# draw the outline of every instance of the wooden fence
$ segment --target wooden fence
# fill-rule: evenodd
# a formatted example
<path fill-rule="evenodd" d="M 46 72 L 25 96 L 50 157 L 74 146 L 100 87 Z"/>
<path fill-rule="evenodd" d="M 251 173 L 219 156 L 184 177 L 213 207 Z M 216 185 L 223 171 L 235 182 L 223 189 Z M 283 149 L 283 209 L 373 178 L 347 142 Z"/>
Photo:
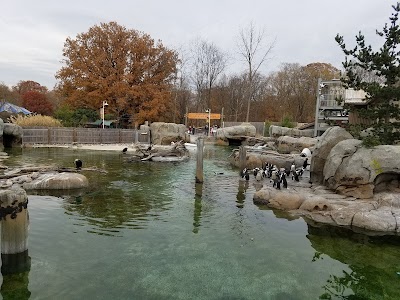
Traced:
<path fill-rule="evenodd" d="M 22 144 L 69 144 L 73 143 L 84 144 L 106 144 L 129 143 L 149 143 L 149 135 L 145 132 L 134 129 L 116 129 L 86 128 L 23 128 Z"/>

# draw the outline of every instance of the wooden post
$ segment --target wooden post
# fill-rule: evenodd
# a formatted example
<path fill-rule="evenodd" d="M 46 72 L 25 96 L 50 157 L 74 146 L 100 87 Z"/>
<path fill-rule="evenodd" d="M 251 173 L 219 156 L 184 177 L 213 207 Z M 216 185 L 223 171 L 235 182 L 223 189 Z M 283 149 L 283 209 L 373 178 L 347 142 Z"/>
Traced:
<path fill-rule="evenodd" d="M 28 226 L 29 223 L 27 206 L 28 200 L 26 192 L 21 188 L 12 188 L 14 189 L 0 191 L 0 201 L 1 229 L 1 254 L 14 254 L 21 253 L 27 250 Z"/>
<path fill-rule="evenodd" d="M 240 171 L 242 171 L 245 167 L 246 169 L 246 150 L 245 146 L 240 146 L 239 149 L 239 163 Z"/>
<path fill-rule="evenodd" d="M 76 143 L 77 141 L 77 135 L 76 128 L 74 128 L 73 131 L 73 141 L 71 142 Z"/>
<path fill-rule="evenodd" d="M 200 136 L 197 140 L 197 155 L 196 174 L 196 183 L 203 183 L 203 157 L 204 139 L 201 137 Z"/>

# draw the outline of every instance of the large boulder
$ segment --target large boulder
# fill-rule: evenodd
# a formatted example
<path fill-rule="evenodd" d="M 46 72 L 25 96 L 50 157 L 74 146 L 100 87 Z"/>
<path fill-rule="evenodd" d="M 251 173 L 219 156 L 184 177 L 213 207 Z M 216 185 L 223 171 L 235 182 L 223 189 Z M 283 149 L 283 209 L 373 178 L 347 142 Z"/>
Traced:
<path fill-rule="evenodd" d="M 294 182 L 289 182 L 289 188 L 278 190 L 268 186 L 264 186 L 255 193 L 253 197 L 254 204 L 266 205 L 271 208 L 287 212 L 292 216 L 301 216 L 305 218 L 307 222 L 311 222 L 314 224 L 324 224 L 352 229 L 357 232 L 362 232 L 369 235 L 396 234 L 400 234 L 400 227 L 396 224 L 400 224 L 400 198 L 397 193 L 384 192 L 375 194 L 372 199 L 365 200 L 338 194 L 322 186 L 308 186 L 295 185 Z"/>
<path fill-rule="evenodd" d="M 276 142 L 278 149 L 279 152 L 284 153 L 290 153 L 294 151 L 299 152 L 300 152 L 305 148 L 313 148 L 317 142 L 317 138 L 305 137 L 301 137 L 297 138 L 289 136 L 281 136 L 277 138 Z"/>
<path fill-rule="evenodd" d="M 291 210 L 298 209 L 306 198 L 304 194 L 300 193 L 297 191 L 292 189 L 288 189 L 278 190 L 272 187 L 268 186 L 256 192 L 253 197 L 253 203 L 258 204 L 267 205 L 268 207 L 273 208 L 284 210 Z"/>
<path fill-rule="evenodd" d="M 303 137 L 301 136 L 309 137 L 313 137 L 314 135 L 314 131 L 312 130 L 302 130 L 295 128 L 284 127 L 280 126 L 272 125 L 269 128 L 269 136 L 272 137 L 276 138 L 282 136 Z"/>
<path fill-rule="evenodd" d="M 22 146 L 22 142 L 23 130 L 21 126 L 14 124 L 8 123 L 4 123 L 3 134 L 3 145 L 8 148 L 15 147 L 20 147 Z"/>
<path fill-rule="evenodd" d="M 363 199 L 372 198 L 375 191 L 379 191 L 390 190 L 395 192 L 399 192 L 400 166 L 400 146 L 383 145 L 372 148 L 368 148 L 362 147 L 362 142 L 354 139 L 348 139 L 340 142 L 332 148 L 328 156 L 323 170 L 324 178 L 324 182 L 327 187 L 345 195 Z"/>
<path fill-rule="evenodd" d="M 279 168 L 283 168 L 290 169 L 291 164 L 295 162 L 296 168 L 302 167 L 304 160 L 305 159 L 299 155 L 301 154 L 281 154 L 275 151 L 265 150 L 256 151 L 246 150 L 246 168 L 250 169 L 258 167 L 259 168 L 264 167 L 265 163 L 269 163 L 275 165 Z M 236 167 L 240 167 L 239 150 L 235 149 L 229 157 L 229 161 L 232 165 Z"/>
<path fill-rule="evenodd" d="M 315 146 L 312 157 L 310 168 L 310 181 L 313 183 L 317 183 L 322 184 L 324 179 L 323 172 L 326 160 L 332 148 L 339 142 L 344 140 L 353 138 L 351 134 L 341 127 L 335 126 L 327 129 L 324 133 L 319 139 Z"/>
<path fill-rule="evenodd" d="M 243 123 L 240 125 L 234 126 L 221 128 L 217 129 L 215 136 L 216 136 L 217 142 L 217 143 L 222 144 L 230 144 L 239 145 L 249 137 L 255 137 L 256 135 L 256 127 L 253 125 L 249 123 Z"/>
<path fill-rule="evenodd" d="M 169 145 L 173 142 L 186 139 L 186 132 L 187 130 L 184 124 L 167 123 L 161 122 L 155 122 L 151 123 L 150 127 L 152 139 L 152 144 L 165 145 Z"/>
<path fill-rule="evenodd" d="M 63 172 L 59 173 L 55 172 L 53 173 L 49 173 L 41 174 L 36 178 L 29 182 L 29 181 L 22 184 L 22 187 L 27 190 L 56 190 L 75 189 L 84 188 L 88 186 L 88 180 L 84 175 L 76 173 L 70 172 Z"/>

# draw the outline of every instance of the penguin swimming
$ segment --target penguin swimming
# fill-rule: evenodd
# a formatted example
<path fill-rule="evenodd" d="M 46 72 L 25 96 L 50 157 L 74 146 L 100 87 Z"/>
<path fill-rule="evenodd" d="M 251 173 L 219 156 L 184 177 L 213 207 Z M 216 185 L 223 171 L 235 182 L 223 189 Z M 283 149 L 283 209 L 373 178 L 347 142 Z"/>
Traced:
<path fill-rule="evenodd" d="M 81 160 L 79 159 L 75 159 L 75 161 L 74 161 L 76 169 L 79 170 L 81 169 L 83 164 Z"/>

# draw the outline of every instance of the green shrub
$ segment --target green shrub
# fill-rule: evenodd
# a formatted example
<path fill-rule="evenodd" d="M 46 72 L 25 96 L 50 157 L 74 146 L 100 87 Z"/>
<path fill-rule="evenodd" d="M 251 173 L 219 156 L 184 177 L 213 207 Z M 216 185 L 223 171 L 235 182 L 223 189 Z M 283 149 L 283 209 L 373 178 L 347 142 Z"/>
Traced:
<path fill-rule="evenodd" d="M 290 116 L 286 115 L 285 115 L 282 120 L 281 122 L 281 126 L 283 127 L 294 128 L 295 126 Z"/>

